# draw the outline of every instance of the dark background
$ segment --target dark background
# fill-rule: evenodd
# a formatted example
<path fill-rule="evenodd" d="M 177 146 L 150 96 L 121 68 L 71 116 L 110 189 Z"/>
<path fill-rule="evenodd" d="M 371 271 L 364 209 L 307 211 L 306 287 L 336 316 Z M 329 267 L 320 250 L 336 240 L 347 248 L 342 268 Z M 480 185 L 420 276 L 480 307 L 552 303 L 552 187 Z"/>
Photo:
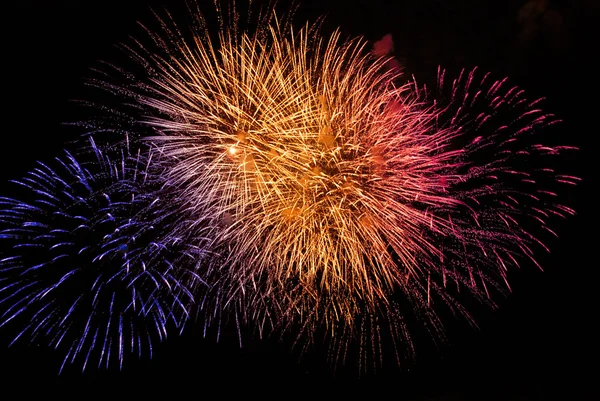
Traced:
<path fill-rule="evenodd" d="M 546 272 L 528 268 L 512 275 L 513 295 L 499 302 L 501 308 L 481 314 L 479 330 L 466 329 L 460 324 L 449 323 L 449 341 L 437 349 L 431 346 L 418 352 L 416 360 L 399 369 L 388 366 L 381 372 L 358 376 L 353 368 L 340 368 L 334 373 L 317 351 L 300 361 L 285 342 L 247 338 L 241 350 L 234 333 L 227 333 L 218 345 L 213 338 L 204 339 L 192 329 L 156 347 L 154 359 L 130 360 L 122 370 L 92 371 L 82 374 L 71 368 L 59 376 L 60 357 L 44 347 L 21 343 L 9 349 L 0 331 L 0 394 L 7 399 L 31 396 L 84 398 L 100 396 L 187 399 L 238 395 L 247 398 L 331 398 L 367 396 L 406 400 L 573 400 L 599 399 L 598 378 L 597 284 L 597 214 L 591 211 L 595 201 L 598 91 L 596 87 L 599 9 L 596 1 L 459 1 L 421 0 L 388 2 L 371 0 L 340 2 L 311 0 L 301 3 L 298 21 L 327 14 L 326 29 L 340 28 L 345 35 L 362 35 L 372 41 L 392 32 L 398 57 L 409 73 L 424 81 L 434 79 L 438 64 L 452 71 L 477 66 L 500 77 L 509 75 L 514 83 L 526 89 L 531 98 L 547 96 L 546 110 L 559 115 L 564 121 L 559 131 L 564 143 L 580 147 L 576 157 L 565 158 L 570 170 L 584 179 L 582 185 L 565 195 L 579 215 L 557 225 L 560 240 L 550 242 L 552 253 L 539 258 Z M 119 53 L 113 46 L 140 32 L 136 21 L 153 21 L 148 6 L 168 6 L 176 13 L 184 10 L 180 1 L 138 1 L 94 0 L 46 1 L 20 0 L 17 5 L 2 5 L 2 140 L 0 144 L 0 169 L 2 181 L 20 177 L 36 160 L 54 158 L 75 133 L 60 124 L 77 118 L 77 108 L 70 101 L 87 96 L 83 83 L 99 60 L 118 61 Z"/>

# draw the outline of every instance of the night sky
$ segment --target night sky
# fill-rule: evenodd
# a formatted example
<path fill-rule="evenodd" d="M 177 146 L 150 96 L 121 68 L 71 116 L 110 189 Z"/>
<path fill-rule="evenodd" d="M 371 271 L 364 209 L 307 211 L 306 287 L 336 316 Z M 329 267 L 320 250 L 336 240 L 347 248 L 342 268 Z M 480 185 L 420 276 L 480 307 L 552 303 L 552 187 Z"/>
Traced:
<path fill-rule="evenodd" d="M 318 348 L 301 361 L 286 340 L 246 338 L 241 350 L 234 330 L 226 331 L 218 345 L 212 336 L 204 340 L 194 327 L 156 347 L 153 360 L 129 358 L 122 372 L 115 369 L 80 373 L 73 367 L 58 375 L 62 355 L 47 348 L 22 341 L 8 349 L 9 338 L 0 329 L 0 399 L 24 398 L 29 395 L 86 398 L 96 395 L 178 399 L 200 399 L 236 395 L 246 398 L 295 398 L 303 395 L 316 399 L 360 395 L 399 400 L 599 400 L 598 300 L 597 213 L 592 213 L 597 182 L 597 115 L 596 62 L 600 7 L 593 0 L 555 1 L 489 1 L 397 0 L 392 7 L 382 0 L 302 1 L 297 17 L 299 22 L 327 14 L 325 28 L 331 30 L 339 26 L 344 35 L 362 35 L 372 42 L 392 32 L 396 55 L 407 72 L 426 82 L 433 82 L 439 64 L 451 71 L 477 66 L 524 88 L 531 98 L 546 97 L 545 110 L 558 115 L 565 122 L 552 132 L 563 143 L 580 147 L 579 153 L 564 158 L 568 171 L 583 178 L 582 184 L 564 196 L 565 203 L 575 208 L 578 216 L 555 224 L 560 239 L 548 242 L 552 254 L 538 254 L 545 273 L 531 266 L 512 273 L 513 295 L 498 301 L 500 308 L 494 311 L 473 305 L 480 327 L 477 331 L 448 318 L 448 341 L 436 347 L 424 338 L 415 359 L 399 369 L 389 364 L 381 371 L 359 376 L 354 366 L 339 367 L 334 373 Z M 0 148 L 1 182 L 21 177 L 38 159 L 47 160 L 60 154 L 60 150 L 82 132 L 61 123 L 77 120 L 79 110 L 72 100 L 86 98 L 85 80 L 100 59 L 117 63 L 123 56 L 114 45 L 140 33 L 137 21 L 153 22 L 150 5 L 159 10 L 166 4 L 176 15 L 184 10 L 180 1 L 54 0 L 41 1 L 19 0 L 12 6 L 2 5 L 2 144 Z"/>

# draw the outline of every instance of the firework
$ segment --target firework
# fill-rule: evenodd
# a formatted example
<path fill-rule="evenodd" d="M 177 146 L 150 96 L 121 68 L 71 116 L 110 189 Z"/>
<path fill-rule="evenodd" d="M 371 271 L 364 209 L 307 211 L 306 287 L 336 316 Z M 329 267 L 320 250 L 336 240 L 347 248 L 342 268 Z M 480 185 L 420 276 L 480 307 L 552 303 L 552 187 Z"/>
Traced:
<path fill-rule="evenodd" d="M 310 341 L 321 327 L 329 334 L 335 359 L 343 359 L 348 343 L 357 340 L 363 353 L 368 347 L 378 359 L 381 333 L 387 330 L 396 340 L 396 349 L 412 349 L 405 321 L 407 315 L 417 315 L 437 336 L 443 332 L 437 312 L 442 307 L 471 319 L 454 295 L 462 289 L 484 302 L 491 302 L 491 290 L 509 288 L 505 273 L 524 259 L 534 260 L 534 246 L 541 245 L 535 225 L 553 234 L 547 223 L 551 217 L 573 214 L 572 210 L 555 202 L 553 188 L 556 183 L 574 184 L 577 178 L 558 175 L 543 160 L 568 148 L 543 146 L 530 141 L 531 136 L 557 120 L 538 109 L 538 102 L 527 101 L 521 90 L 470 70 L 449 83 L 441 71 L 437 91 L 429 94 L 414 83 L 400 84 L 403 78 L 398 68 L 388 68 L 389 58 L 370 55 L 364 39 L 343 40 L 338 32 L 325 36 L 317 24 L 297 30 L 274 16 L 263 20 L 255 33 L 241 32 L 236 24 L 224 25 L 215 36 L 199 23 L 190 38 L 163 23 L 164 31 L 150 32 L 151 45 L 129 49 L 151 77 L 137 99 L 150 110 L 145 120 L 158 134 L 143 139 L 161 149 L 165 171 L 197 226 L 210 232 L 210 248 L 216 255 L 204 269 L 212 288 L 207 297 L 243 321 L 262 327 L 297 331 Z"/>
<path fill-rule="evenodd" d="M 545 232 L 554 235 L 551 219 L 575 213 L 555 200 L 560 185 L 577 183 L 577 178 L 558 173 L 550 159 L 570 147 L 539 145 L 538 133 L 559 120 L 539 109 L 539 101 L 528 101 L 522 90 L 472 69 L 452 80 L 441 70 L 435 90 L 429 91 L 414 82 L 406 82 L 398 65 L 381 49 L 370 52 L 364 39 L 344 39 L 338 31 L 326 35 L 318 23 L 294 29 L 289 15 L 258 14 L 255 30 L 245 30 L 235 6 L 229 15 L 220 11 L 220 29 L 211 31 L 198 9 L 191 12 L 194 22 L 188 34 L 170 22 L 160 21 L 160 29 L 124 48 L 136 65 L 114 69 L 126 81 L 115 84 L 108 73 L 92 84 L 116 95 L 120 106 L 111 109 L 114 116 L 85 125 L 97 141 L 113 141 L 106 132 L 116 133 L 125 156 L 109 157 L 94 147 L 100 173 L 90 173 L 69 155 L 54 169 L 42 165 L 20 183 L 35 201 L 4 200 L 2 240 L 13 250 L 2 258 L 4 323 L 22 318 L 27 328 L 16 336 L 49 337 L 50 345 L 67 347 L 66 362 L 99 354 L 98 362 L 108 364 L 112 354 L 122 363 L 125 351 L 142 351 L 142 336 L 163 338 L 170 324 L 180 329 L 193 310 L 206 327 L 230 319 L 256 328 L 261 335 L 268 332 L 290 333 L 308 347 L 323 336 L 329 341 L 332 361 L 345 362 L 349 348 L 358 347 L 361 367 L 382 362 L 384 337 L 390 338 L 398 361 L 412 352 L 411 327 L 416 318 L 436 337 L 443 336 L 442 309 L 473 320 L 460 301 L 466 295 L 492 305 L 494 293 L 510 290 L 506 272 L 525 261 L 536 264 L 535 249 L 542 249 Z M 132 137 L 151 149 L 131 156 L 124 140 Z"/>
<path fill-rule="evenodd" d="M 127 353 L 152 353 L 152 343 L 166 337 L 168 326 L 176 329 L 185 323 L 193 297 L 188 286 L 198 282 L 192 270 L 175 267 L 174 262 L 185 258 L 183 246 L 179 246 L 177 238 L 165 236 L 170 199 L 167 192 L 157 192 L 158 185 L 150 173 L 151 155 L 124 153 L 114 160 L 93 145 L 92 163 L 82 163 L 68 152 L 63 158 L 57 158 L 52 165 L 41 163 L 21 180 L 17 181 L 19 195 L 14 198 L 2 198 L 0 211 L 2 254 L 0 261 L 2 324 L 19 328 L 14 339 L 27 338 L 36 342 L 46 342 L 53 347 L 63 349 L 66 354 L 63 364 L 77 362 L 85 369 L 90 362 L 107 367 L 111 361 L 117 361 L 121 367 Z"/>

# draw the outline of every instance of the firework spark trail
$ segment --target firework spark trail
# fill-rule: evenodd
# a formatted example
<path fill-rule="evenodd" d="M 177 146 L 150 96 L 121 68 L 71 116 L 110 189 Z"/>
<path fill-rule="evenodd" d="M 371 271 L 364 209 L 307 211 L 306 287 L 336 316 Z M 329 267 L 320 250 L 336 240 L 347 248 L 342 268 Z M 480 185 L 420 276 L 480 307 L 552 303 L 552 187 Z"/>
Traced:
<path fill-rule="evenodd" d="M 67 350 L 63 364 L 77 362 L 84 369 L 94 361 L 101 367 L 117 360 L 121 368 L 126 353 L 152 353 L 152 343 L 166 337 L 169 324 L 175 328 L 184 324 L 193 301 L 192 286 L 202 282 L 191 269 L 180 268 L 171 262 L 185 258 L 186 248 L 178 244 L 176 238 L 164 236 L 163 231 L 168 229 L 169 196 L 156 190 L 155 175 L 149 174 L 151 155 L 125 153 L 112 160 L 92 143 L 92 163 L 81 163 L 69 153 L 55 160 L 53 165 L 41 164 L 17 183 L 21 191 L 19 198 L 1 198 L 0 222 L 3 253 L 0 262 L 1 325 L 22 324 L 13 342 L 22 337 L 38 342 L 45 341 L 53 347 Z"/>

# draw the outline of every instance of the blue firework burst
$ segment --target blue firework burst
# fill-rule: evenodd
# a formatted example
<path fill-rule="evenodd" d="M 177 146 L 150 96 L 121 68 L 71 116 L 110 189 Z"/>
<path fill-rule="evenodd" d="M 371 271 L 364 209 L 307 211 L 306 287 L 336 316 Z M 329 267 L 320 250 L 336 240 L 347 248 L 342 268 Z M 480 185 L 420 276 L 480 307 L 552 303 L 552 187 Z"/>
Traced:
<path fill-rule="evenodd" d="M 147 352 L 151 355 L 153 342 L 164 339 L 169 329 L 180 329 L 187 319 L 189 307 L 193 300 L 190 288 L 202 282 L 192 269 L 181 268 L 181 259 L 194 252 L 169 230 L 174 202 L 150 172 L 151 154 L 130 153 L 126 147 L 117 157 L 109 157 L 92 143 L 92 153 L 84 157 L 93 162 L 83 163 L 67 151 L 63 158 L 56 158 L 51 165 L 42 163 L 17 182 L 19 196 L 0 199 L 0 239 L 3 251 L 0 261 L 0 327 L 17 321 L 15 340 L 24 337 L 36 342 L 44 342 L 67 351 L 63 364 L 80 361 L 84 370 L 93 361 L 100 367 L 117 360 L 121 367 L 125 354 Z"/>

